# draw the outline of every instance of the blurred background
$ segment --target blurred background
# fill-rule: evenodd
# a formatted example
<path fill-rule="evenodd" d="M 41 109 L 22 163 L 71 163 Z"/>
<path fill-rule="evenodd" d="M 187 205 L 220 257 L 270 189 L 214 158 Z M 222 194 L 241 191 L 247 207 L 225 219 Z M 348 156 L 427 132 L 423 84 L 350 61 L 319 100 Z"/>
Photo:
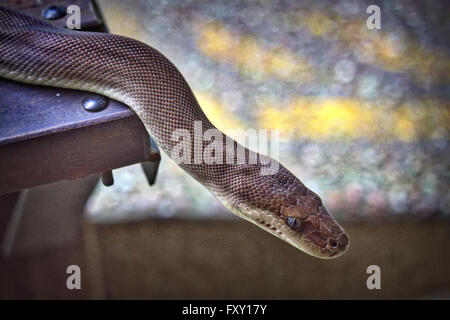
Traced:
<path fill-rule="evenodd" d="M 54 196 L 52 201 L 37 195 L 29 210 L 66 212 L 67 216 L 79 216 L 75 212 L 84 212 L 85 219 L 79 223 L 83 236 L 80 242 L 46 253 L 33 262 L 27 262 L 34 288 L 27 292 L 9 277 L 2 276 L 2 294 L 7 297 L 156 298 L 219 298 L 224 299 L 261 298 L 269 299 L 450 298 L 450 225 L 449 132 L 450 120 L 449 89 L 450 59 L 448 5 L 445 1 L 218 1 L 143 1 L 98 0 L 97 4 L 110 32 L 138 39 L 159 50 L 177 66 L 195 93 L 202 108 L 214 124 L 225 133 L 235 129 L 259 128 L 278 129 L 280 134 L 280 161 L 322 198 L 328 209 L 350 234 L 350 250 L 337 260 L 323 261 L 310 257 L 228 213 L 203 187 L 180 169 L 163 153 L 156 185 L 150 187 L 138 165 L 114 170 L 115 185 L 106 188 L 93 176 L 80 183 L 64 182 L 41 187 Z M 37 270 L 46 269 L 46 257 L 56 254 L 83 267 L 89 280 L 81 293 L 60 292 L 57 282 L 67 276 L 56 267 L 54 280 L 42 279 Z M 366 9 L 372 3 L 381 7 L 381 30 L 368 30 Z M 381 290 L 367 290 L 367 267 L 373 264 L 381 267 Z M 69 198 L 61 191 L 73 188 L 81 204 L 68 207 Z M 54 228 L 46 231 L 54 236 L 61 232 Z"/>
<path fill-rule="evenodd" d="M 368 1 L 276 1 L 212 2 L 207 5 L 200 1 L 133 1 L 125 4 L 120 1 L 99 1 L 99 5 L 111 33 L 132 37 L 152 45 L 175 63 L 193 89 L 202 107 L 214 124 L 226 133 L 235 128 L 278 129 L 280 133 L 280 161 L 312 189 L 321 195 L 331 212 L 344 219 L 373 217 L 381 215 L 425 218 L 437 213 L 450 216 L 450 200 L 448 170 L 450 155 L 448 151 L 450 62 L 448 40 L 449 26 L 445 4 L 409 1 L 380 3 L 382 30 L 369 30 L 366 26 Z M 163 160 L 158 183 L 149 196 L 144 178 L 139 182 L 138 173 L 129 168 L 123 170 L 123 180 L 112 188 L 99 188 L 89 208 L 90 215 L 97 220 L 119 218 L 140 211 L 166 217 L 189 214 L 201 217 L 218 215 L 225 212 L 201 186 L 174 165 L 172 161 Z M 123 201 L 131 193 L 134 201 Z"/>

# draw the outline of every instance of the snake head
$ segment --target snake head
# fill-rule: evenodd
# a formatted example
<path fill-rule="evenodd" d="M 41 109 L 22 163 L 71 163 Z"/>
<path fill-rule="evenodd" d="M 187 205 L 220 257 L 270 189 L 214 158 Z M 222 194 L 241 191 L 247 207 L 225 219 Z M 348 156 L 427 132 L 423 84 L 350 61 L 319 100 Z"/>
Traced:
<path fill-rule="evenodd" d="M 295 205 L 283 206 L 280 211 L 280 216 L 286 227 L 281 228 L 283 235 L 289 243 L 311 255 L 319 258 L 328 259 L 337 257 L 343 254 L 348 248 L 349 240 L 345 232 L 332 216 L 327 212 L 320 199 L 315 193 L 307 189 L 306 196 L 298 197 Z"/>
<path fill-rule="evenodd" d="M 307 188 L 303 183 L 284 167 L 280 165 L 280 169 L 277 174 L 269 176 L 261 176 L 258 171 L 248 166 L 245 171 L 234 172 L 234 176 L 240 177 L 224 193 L 233 197 L 218 199 L 233 213 L 255 224 L 266 231 L 274 235 L 306 253 L 319 258 L 326 259 L 336 258 L 344 253 L 347 249 L 349 244 L 348 237 L 343 229 L 327 211 L 323 205 L 319 196 Z"/>

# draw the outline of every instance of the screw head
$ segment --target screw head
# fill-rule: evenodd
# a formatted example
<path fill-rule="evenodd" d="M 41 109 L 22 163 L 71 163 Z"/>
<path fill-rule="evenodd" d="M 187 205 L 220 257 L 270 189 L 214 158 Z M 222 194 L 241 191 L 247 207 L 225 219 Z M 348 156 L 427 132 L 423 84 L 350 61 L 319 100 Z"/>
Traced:
<path fill-rule="evenodd" d="M 108 103 L 108 99 L 106 97 L 95 95 L 97 96 L 89 96 L 85 98 L 82 102 L 83 108 L 87 111 L 93 112 L 97 112 L 102 110 L 106 108 Z"/>
<path fill-rule="evenodd" d="M 66 7 L 61 5 L 51 5 L 45 9 L 42 14 L 42 17 L 47 20 L 55 20 L 65 16 L 66 14 Z"/>

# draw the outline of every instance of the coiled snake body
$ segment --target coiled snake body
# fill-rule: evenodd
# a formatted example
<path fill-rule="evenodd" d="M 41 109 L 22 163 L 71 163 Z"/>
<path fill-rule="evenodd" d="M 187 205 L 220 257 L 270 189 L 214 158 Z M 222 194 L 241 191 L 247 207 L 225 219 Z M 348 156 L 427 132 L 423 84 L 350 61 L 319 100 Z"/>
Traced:
<path fill-rule="evenodd" d="M 11 80 L 40 85 L 75 89 L 99 93 L 124 103 L 133 109 L 142 121 L 149 133 L 163 150 L 171 157 L 171 151 L 177 143 L 172 137 L 174 130 L 183 129 L 194 135 L 194 122 L 201 121 L 203 131 L 215 128 L 204 114 L 190 88 L 176 67 L 158 51 L 143 43 L 129 38 L 109 34 L 73 31 L 55 27 L 45 22 L 0 6 L 0 76 Z M 325 209 L 319 197 L 303 185 L 301 181 L 280 164 L 276 173 L 265 175 L 260 173 L 265 164 L 244 162 L 246 163 L 180 163 L 181 167 L 203 185 L 231 212 L 247 220 L 305 252 L 320 258 L 330 258 L 340 256 L 348 248 L 348 237 L 344 231 Z M 245 159 L 249 159 L 251 152 L 243 148 Z M 238 145 L 234 140 L 231 146 L 237 154 Z M 230 148 L 223 140 L 223 149 Z M 192 146 L 192 155 L 197 151 Z M 203 149 L 208 144 L 203 142 Z"/>

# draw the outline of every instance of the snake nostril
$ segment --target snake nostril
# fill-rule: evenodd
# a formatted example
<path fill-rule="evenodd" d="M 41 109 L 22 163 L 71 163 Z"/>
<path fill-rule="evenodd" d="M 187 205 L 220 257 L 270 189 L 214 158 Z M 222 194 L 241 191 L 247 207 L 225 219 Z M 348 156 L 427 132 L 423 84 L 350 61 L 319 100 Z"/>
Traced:
<path fill-rule="evenodd" d="M 334 249 L 335 248 L 337 248 L 338 244 L 339 243 L 335 240 L 330 240 L 329 243 L 330 247 Z"/>

